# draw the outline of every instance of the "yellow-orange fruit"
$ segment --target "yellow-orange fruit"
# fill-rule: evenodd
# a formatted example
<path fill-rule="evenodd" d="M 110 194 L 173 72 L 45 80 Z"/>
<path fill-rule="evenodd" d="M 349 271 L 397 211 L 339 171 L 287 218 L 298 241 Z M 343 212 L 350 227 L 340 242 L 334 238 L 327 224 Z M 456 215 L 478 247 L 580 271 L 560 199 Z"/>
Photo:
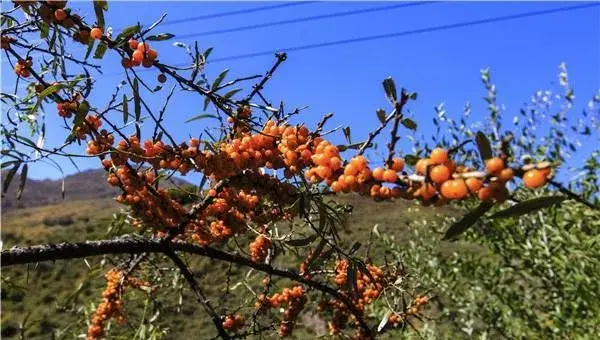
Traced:
<path fill-rule="evenodd" d="M 482 187 L 477 193 L 478 197 L 481 201 L 487 202 L 491 202 L 493 200 L 494 194 L 492 190 L 490 188 L 486 187 Z"/>
<path fill-rule="evenodd" d="M 460 179 L 456 179 L 454 180 L 447 181 L 442 184 L 440 189 L 442 196 L 449 199 L 460 199 L 466 197 L 468 193 L 468 189 L 466 184 L 464 180 Z"/>
<path fill-rule="evenodd" d="M 392 169 L 397 172 L 398 172 L 402 171 L 405 165 L 405 163 L 403 159 L 401 158 L 394 158 L 392 161 L 391 169 Z"/>
<path fill-rule="evenodd" d="M 427 169 L 431 162 L 427 159 L 421 159 L 416 163 L 415 168 L 417 174 L 423 175 L 426 173 Z"/>
<path fill-rule="evenodd" d="M 384 179 L 384 174 L 385 170 L 382 168 L 378 167 L 373 170 L 372 175 L 373 178 L 378 181 L 383 181 Z"/>
<path fill-rule="evenodd" d="M 509 181 L 514 177 L 514 173 L 513 169 L 509 168 L 504 168 L 506 169 L 502 169 L 498 175 L 499 180 L 504 183 L 508 182 Z"/>
<path fill-rule="evenodd" d="M 431 169 L 429 175 L 431 179 L 433 182 L 438 184 L 442 183 L 446 181 L 450 178 L 451 173 L 448 167 L 444 165 L 437 165 L 432 168 Z"/>
<path fill-rule="evenodd" d="M 101 29 L 97 27 L 93 28 L 92 28 L 90 32 L 90 37 L 97 40 L 101 39 L 103 34 Z"/>
<path fill-rule="evenodd" d="M 486 162 L 486 170 L 490 173 L 494 174 L 499 173 L 503 168 L 504 170 L 504 162 L 501 158 L 497 157 L 493 157 L 495 158 L 488 159 Z"/>
<path fill-rule="evenodd" d="M 471 193 L 477 193 L 483 185 L 483 181 L 477 178 L 467 178 L 465 181 L 465 183 Z"/>
<path fill-rule="evenodd" d="M 445 150 L 441 148 L 435 148 L 431 153 L 430 157 L 429 158 L 432 164 L 442 164 L 448 161 L 448 152 Z"/>
<path fill-rule="evenodd" d="M 394 181 L 395 183 L 398 178 L 397 174 L 394 170 L 390 169 L 388 169 L 384 171 L 383 176 L 383 180 L 387 182 L 393 183 Z"/>
<path fill-rule="evenodd" d="M 528 171 L 524 174 L 523 179 L 525 186 L 529 188 L 538 188 L 542 186 L 546 183 L 546 176 L 543 171 L 537 169 L 533 169 Z"/>

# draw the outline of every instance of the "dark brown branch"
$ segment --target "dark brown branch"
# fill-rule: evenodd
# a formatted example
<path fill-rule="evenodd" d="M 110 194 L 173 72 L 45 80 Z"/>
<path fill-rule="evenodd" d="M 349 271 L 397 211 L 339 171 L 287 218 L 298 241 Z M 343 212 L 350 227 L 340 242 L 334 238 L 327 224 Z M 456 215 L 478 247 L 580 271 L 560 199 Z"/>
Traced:
<path fill-rule="evenodd" d="M 395 147 L 400 138 L 398 135 L 398 131 L 399 125 L 403 117 L 403 113 L 402 110 L 408 99 L 408 95 L 406 93 L 405 89 L 401 89 L 401 95 L 400 102 L 396 103 L 396 107 L 393 125 L 391 132 L 391 138 L 388 144 L 388 157 L 386 163 L 388 166 L 392 166 L 392 160 L 395 153 Z"/>
<path fill-rule="evenodd" d="M 209 300 L 204 294 L 201 290 L 196 281 L 193 275 L 189 270 L 186 265 L 173 251 L 170 251 L 165 253 L 174 263 L 179 269 L 181 273 L 196 296 L 197 300 L 203 307 L 207 313 L 210 317 L 218 332 L 220 337 L 224 339 L 231 339 L 227 333 L 223 327 L 221 319 L 214 309 L 211 305 Z"/>
<path fill-rule="evenodd" d="M 550 184 L 555 187 L 562 193 L 566 195 L 572 199 L 585 205 L 591 209 L 598 210 L 600 210 L 600 207 L 597 206 L 581 197 L 581 196 L 573 192 L 566 187 L 561 183 L 557 182 L 553 180 L 549 180 L 549 184 Z"/>
<path fill-rule="evenodd" d="M 357 154 L 358 155 L 362 155 L 371 144 L 374 139 L 387 125 L 391 119 L 395 117 L 397 110 L 398 109 L 394 109 L 386 118 L 377 129 L 372 132 L 370 132 L 367 139 L 363 144 L 359 150 Z"/>
<path fill-rule="evenodd" d="M 237 264 L 241 266 L 249 267 L 262 272 L 295 281 L 330 295 L 344 303 L 359 323 L 361 328 L 370 335 L 371 330 L 362 317 L 362 313 L 355 306 L 352 300 L 334 288 L 322 283 L 304 278 L 294 270 L 277 268 L 263 263 L 256 263 L 245 257 L 210 247 L 205 247 L 183 242 L 166 242 L 158 240 L 140 239 L 133 239 L 128 238 L 124 239 L 91 241 L 78 243 L 67 243 L 40 245 L 26 248 L 15 247 L 1 252 L 0 263 L 2 267 L 46 261 L 81 258 L 90 256 L 126 254 L 153 253 L 160 253 L 167 254 L 174 251 L 180 251 Z"/>
<path fill-rule="evenodd" d="M 265 75 L 258 84 L 256 84 L 250 94 L 246 97 L 245 101 L 249 102 L 260 90 L 262 90 L 267 81 L 270 80 L 273 74 L 282 62 L 283 62 L 287 59 L 287 55 L 284 51 L 283 53 L 276 53 L 277 59 L 275 63 L 271 68 Z M 268 102 L 267 105 L 272 106 L 268 104 Z"/>

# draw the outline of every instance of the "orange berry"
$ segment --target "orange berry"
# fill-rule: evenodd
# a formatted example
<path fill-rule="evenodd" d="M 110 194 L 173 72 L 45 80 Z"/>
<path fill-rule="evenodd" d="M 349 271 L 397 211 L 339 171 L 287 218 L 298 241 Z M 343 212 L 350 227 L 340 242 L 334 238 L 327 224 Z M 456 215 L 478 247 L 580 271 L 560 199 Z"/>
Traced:
<path fill-rule="evenodd" d="M 372 175 L 373 178 L 378 181 L 383 181 L 384 179 L 384 174 L 385 170 L 382 168 L 378 167 L 373 170 Z"/>
<path fill-rule="evenodd" d="M 388 169 L 384 171 L 383 176 L 383 180 L 390 183 L 395 183 L 398 178 L 397 174 L 394 170 L 390 169 Z"/>
<path fill-rule="evenodd" d="M 394 158 L 392 161 L 391 169 L 392 169 L 397 172 L 398 172 L 402 171 L 405 165 L 405 163 L 403 159 L 401 158 Z"/>
<path fill-rule="evenodd" d="M 133 52 L 132 56 L 132 60 L 137 63 L 141 63 L 144 58 L 143 52 L 139 50 L 137 50 Z"/>
<path fill-rule="evenodd" d="M 142 62 L 142 65 L 147 68 L 152 66 L 153 65 L 153 61 L 148 59 L 144 59 Z"/>
<path fill-rule="evenodd" d="M 340 158 L 336 156 L 332 157 L 331 157 L 329 161 L 329 165 L 331 168 L 336 170 L 341 168 L 342 164 L 342 162 Z M 304 150 L 307 151 L 309 150 Z"/>
<path fill-rule="evenodd" d="M 446 181 L 450 178 L 451 173 L 448 167 L 444 165 L 437 165 L 432 168 L 429 174 L 430 177 L 433 182 L 438 184 L 442 183 Z"/>
<path fill-rule="evenodd" d="M 528 171 L 524 174 L 523 179 L 525 186 L 529 188 L 538 188 L 542 186 L 546 183 L 546 177 L 545 172 L 537 169 L 533 169 Z"/>
<path fill-rule="evenodd" d="M 130 39 L 128 43 L 130 48 L 130 49 L 135 50 L 136 50 L 138 45 L 138 41 L 135 39 Z"/>
<path fill-rule="evenodd" d="M 514 173 L 513 169 L 509 168 L 504 168 L 506 169 L 501 170 L 498 176 L 499 180 L 504 183 L 508 182 L 509 181 L 514 177 Z"/>
<path fill-rule="evenodd" d="M 445 150 L 441 148 L 435 148 L 431 153 L 429 160 L 434 164 L 442 164 L 448 161 L 448 152 Z"/>
<path fill-rule="evenodd" d="M 429 183 L 425 183 L 419 190 L 419 194 L 424 200 L 428 200 L 434 196 L 435 196 L 436 192 L 436 189 L 433 185 Z"/>
<path fill-rule="evenodd" d="M 137 50 L 142 51 L 140 52 L 144 53 L 151 48 L 150 47 L 149 43 L 145 42 L 140 42 L 137 46 Z"/>
<path fill-rule="evenodd" d="M 497 157 L 495 157 L 486 161 L 486 168 L 489 173 L 495 174 L 501 171 L 504 167 L 504 162 L 501 158 Z"/>
<path fill-rule="evenodd" d="M 158 54 L 156 50 L 152 49 L 149 49 L 146 53 L 146 55 L 149 60 L 154 61 L 157 57 Z"/>
<path fill-rule="evenodd" d="M 358 174 L 359 172 L 359 170 L 355 164 L 351 162 L 346 165 L 344 169 L 344 175 L 352 175 L 354 176 Z"/>
<path fill-rule="evenodd" d="M 472 177 L 466 179 L 465 182 L 468 188 L 471 193 L 475 193 L 481 188 L 483 184 L 482 180 Z"/>
<path fill-rule="evenodd" d="M 316 172 L 319 177 L 323 179 L 327 179 L 328 178 L 332 175 L 332 171 L 329 167 L 325 166 L 319 166 L 316 168 Z"/>
<path fill-rule="evenodd" d="M 165 74 L 159 74 L 158 79 L 159 82 L 161 83 L 165 83 L 167 80 L 167 78 Z"/>
<path fill-rule="evenodd" d="M 466 197 L 468 193 L 468 189 L 466 184 L 464 180 L 460 179 L 450 180 L 443 183 L 440 189 L 442 196 L 449 199 L 460 199 Z"/>
<path fill-rule="evenodd" d="M 331 185 L 331 189 L 332 191 L 337 193 L 341 191 L 342 191 L 342 186 L 337 181 L 333 181 Z"/>
<path fill-rule="evenodd" d="M 487 187 L 484 187 L 480 189 L 479 190 L 477 194 L 478 194 L 478 198 L 482 201 L 486 202 L 490 202 L 493 200 L 494 194 L 492 190 L 491 189 Z"/>
<path fill-rule="evenodd" d="M 57 9 L 56 11 L 55 9 L 54 15 L 55 19 L 59 21 L 63 21 L 67 16 L 67 13 L 62 9 Z"/>
<path fill-rule="evenodd" d="M 423 175 L 426 173 L 427 169 L 427 168 L 430 164 L 431 163 L 429 159 L 421 159 L 416 163 L 415 168 L 417 174 Z"/>
<path fill-rule="evenodd" d="M 98 40 L 102 38 L 103 33 L 101 29 L 97 27 L 91 29 L 90 36 L 93 40 L 94 39 Z"/>
<path fill-rule="evenodd" d="M 356 177 L 352 175 L 348 175 L 344 177 L 344 180 L 345 184 L 351 187 L 355 185 L 356 183 Z"/>

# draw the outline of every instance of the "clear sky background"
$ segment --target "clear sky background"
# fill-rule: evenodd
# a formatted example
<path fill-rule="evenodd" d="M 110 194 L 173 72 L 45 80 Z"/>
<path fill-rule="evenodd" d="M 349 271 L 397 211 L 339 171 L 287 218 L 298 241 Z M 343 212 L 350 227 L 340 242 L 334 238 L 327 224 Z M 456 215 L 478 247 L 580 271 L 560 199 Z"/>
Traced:
<path fill-rule="evenodd" d="M 600 87 L 600 6 L 518 19 L 383 39 L 290 52 L 286 61 L 263 93 L 276 103 L 283 99 L 288 109 L 309 105 L 301 119 L 313 126 L 325 112 L 335 112 L 331 127 L 341 124 L 351 125 L 354 141 L 363 140 L 369 131 L 379 124 L 374 111 L 380 107 L 388 109 L 380 82 L 391 75 L 399 86 L 418 92 L 419 98 L 409 107 L 422 133 L 433 132 L 431 121 L 435 113 L 434 106 L 444 101 L 448 116 L 459 117 L 466 102 L 471 102 L 474 119 L 485 116 L 486 102 L 481 98 L 487 94 L 480 80 L 480 68 L 491 67 L 493 82 L 497 85 L 499 103 L 506 105 L 506 115 L 512 118 L 536 90 L 550 87 L 556 82 L 559 62 L 567 62 L 569 77 L 577 95 L 576 110 L 581 110 Z M 347 16 L 209 36 L 189 36 L 203 32 L 291 19 L 394 5 L 390 2 L 330 2 L 312 3 L 226 17 L 174 23 L 180 19 L 279 4 L 273 2 L 109 2 L 106 24 L 118 30 L 137 21 L 148 24 L 167 12 L 166 24 L 155 31 L 172 33 L 177 36 L 169 41 L 153 43 L 162 62 L 176 64 L 189 61 L 183 50 L 172 45 L 176 40 L 189 44 L 198 39 L 200 48 L 215 47 L 211 57 L 215 59 L 296 46 L 421 29 L 579 4 L 574 2 L 456 2 L 424 4 Z M 202 97 L 177 93 L 168 110 L 167 124 L 173 128 L 176 140 L 198 135 L 210 121 L 205 120 L 184 124 L 184 120 L 202 112 Z M 211 79 L 226 67 L 231 69 L 228 79 L 263 73 L 272 65 L 275 57 L 267 55 L 208 64 L 207 73 Z M 93 106 L 103 107 L 120 79 L 118 75 L 123 72 L 116 53 L 107 52 L 104 76 L 98 76 L 96 86 L 90 100 Z M 60 123 L 52 106 L 46 106 L 47 115 L 48 145 L 60 144 L 64 135 L 56 125 Z M 60 173 L 43 164 L 37 164 L 29 169 L 30 178 L 60 178 Z M 91 1 L 69 3 L 77 11 L 85 13 L 94 21 Z M 172 83 L 168 82 L 163 90 L 149 99 L 157 112 Z M 81 169 L 96 168 L 99 164 L 97 159 L 77 161 Z M 14 80 L 3 76 L 2 87 L 6 91 L 14 86 Z M 156 85 L 156 71 L 143 73 L 150 84 Z M 77 170 L 64 159 L 61 163 L 67 175 Z M 2 62 L 2 73 L 11 72 L 7 63 Z M 341 132 L 334 140 L 343 141 Z M 410 145 L 405 138 L 399 144 Z"/>

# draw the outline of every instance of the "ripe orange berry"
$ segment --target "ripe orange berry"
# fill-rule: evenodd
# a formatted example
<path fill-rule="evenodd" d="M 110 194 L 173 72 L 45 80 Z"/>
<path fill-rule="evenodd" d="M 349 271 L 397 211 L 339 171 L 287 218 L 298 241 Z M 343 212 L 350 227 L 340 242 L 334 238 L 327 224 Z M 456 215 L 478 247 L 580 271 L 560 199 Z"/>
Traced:
<path fill-rule="evenodd" d="M 130 48 L 133 50 L 136 50 L 138 45 L 138 41 L 135 39 L 130 39 L 128 43 Z"/>
<path fill-rule="evenodd" d="M 337 181 L 333 181 L 331 185 L 331 189 L 332 191 L 337 193 L 341 191 L 342 191 L 342 186 Z"/>
<path fill-rule="evenodd" d="M 158 54 L 156 50 L 152 49 L 149 49 L 146 54 L 147 58 L 152 61 L 154 61 L 157 57 Z"/>
<path fill-rule="evenodd" d="M 432 184 L 427 183 L 419 189 L 419 194 L 424 200 L 428 200 L 433 197 L 436 193 L 436 189 L 435 188 Z"/>
<path fill-rule="evenodd" d="M 151 67 L 153 65 L 153 61 L 148 59 L 144 59 L 142 62 L 142 65 L 147 68 Z"/>
<path fill-rule="evenodd" d="M 390 169 L 388 169 L 384 171 L 383 176 L 383 180 L 387 182 L 392 183 L 396 182 L 398 178 L 397 174 L 394 170 Z"/>
<path fill-rule="evenodd" d="M 383 168 L 378 167 L 373 170 L 372 175 L 373 178 L 378 181 L 383 181 L 384 179 L 384 172 L 385 172 Z"/>
<path fill-rule="evenodd" d="M 429 174 L 430 177 L 433 182 L 438 184 L 442 183 L 446 181 L 450 178 L 451 173 L 448 167 L 444 165 L 437 165 L 432 168 Z"/>
<path fill-rule="evenodd" d="M 514 173 L 513 169 L 509 168 L 504 168 L 506 169 L 501 170 L 498 176 L 499 180 L 504 183 L 508 182 L 509 181 L 514 177 Z"/>
<path fill-rule="evenodd" d="M 489 173 L 495 174 L 500 172 L 504 167 L 504 162 L 501 158 L 497 157 L 495 157 L 486 161 L 486 168 Z"/>
<path fill-rule="evenodd" d="M 96 39 L 97 40 L 101 39 L 103 34 L 101 29 L 97 27 L 91 29 L 90 36 L 92 39 Z"/>
<path fill-rule="evenodd" d="M 161 83 L 165 83 L 167 80 L 167 78 L 165 74 L 159 74 L 158 79 L 159 82 Z"/>
<path fill-rule="evenodd" d="M 533 169 L 528 171 L 524 174 L 523 179 L 525 186 L 529 188 L 538 188 L 542 186 L 546 183 L 546 176 L 544 172 L 538 169 Z"/>
<path fill-rule="evenodd" d="M 434 164 L 442 164 L 448 161 L 448 152 L 445 150 L 441 148 L 435 148 L 431 153 L 429 160 Z"/>
<path fill-rule="evenodd" d="M 332 157 L 331 157 L 329 161 L 329 166 L 333 169 L 337 169 L 341 168 L 342 164 L 342 162 L 340 158 L 336 156 Z M 307 151 L 309 150 L 304 150 Z"/>
<path fill-rule="evenodd" d="M 427 169 L 431 162 L 429 159 L 421 159 L 416 163 L 415 168 L 417 174 L 423 175 L 426 173 Z"/>
<path fill-rule="evenodd" d="M 67 17 L 67 13 L 62 9 L 58 9 L 54 11 L 54 16 L 57 21 L 62 21 Z"/>
<path fill-rule="evenodd" d="M 468 193 L 468 189 L 466 184 L 464 180 L 460 179 L 456 179 L 454 180 L 447 181 L 442 184 L 440 189 L 442 196 L 449 199 L 460 199 L 466 197 Z"/>
<path fill-rule="evenodd" d="M 478 198 L 482 201 L 486 202 L 490 202 L 493 200 L 494 194 L 492 190 L 490 188 L 486 187 L 482 187 L 478 192 Z"/>
<path fill-rule="evenodd" d="M 405 163 L 403 159 L 401 158 L 394 158 L 392 162 L 391 169 L 392 169 L 397 172 L 398 172 L 402 171 L 405 165 Z"/>
<path fill-rule="evenodd" d="M 141 63 L 144 58 L 143 52 L 139 50 L 137 50 L 133 52 L 132 56 L 132 60 L 137 63 Z"/>
<path fill-rule="evenodd" d="M 352 187 L 353 186 L 356 184 L 356 177 L 352 175 L 348 175 L 344 177 L 344 183 L 348 186 Z"/>
<path fill-rule="evenodd" d="M 140 52 L 144 53 L 151 48 L 150 47 L 149 43 L 145 42 L 139 42 L 137 46 L 137 50 L 142 51 Z"/>
<path fill-rule="evenodd" d="M 466 184 L 470 192 L 473 193 L 473 194 L 478 192 L 479 191 L 483 184 L 482 180 L 475 178 L 471 177 L 473 178 L 467 178 L 465 181 Z"/>

